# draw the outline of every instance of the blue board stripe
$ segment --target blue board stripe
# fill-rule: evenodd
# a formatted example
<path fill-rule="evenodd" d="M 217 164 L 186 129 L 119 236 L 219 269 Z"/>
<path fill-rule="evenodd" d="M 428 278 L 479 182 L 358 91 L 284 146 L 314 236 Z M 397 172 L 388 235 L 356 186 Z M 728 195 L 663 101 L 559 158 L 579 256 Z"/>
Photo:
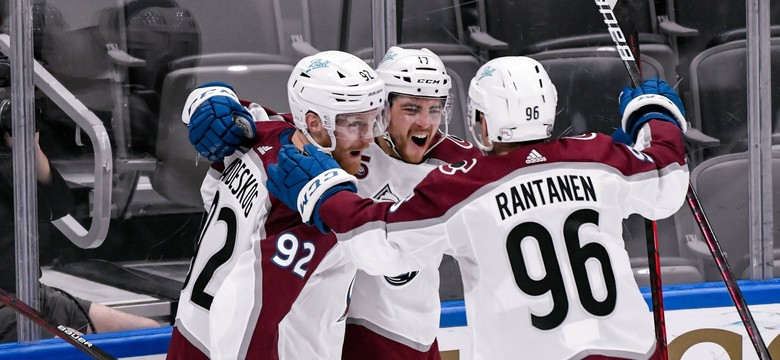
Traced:
<path fill-rule="evenodd" d="M 168 326 L 160 328 L 90 335 L 84 337 L 106 351 L 118 358 L 159 354 L 164 354 L 167 350 L 172 327 Z M 734 306 L 722 281 L 692 284 L 663 286 L 665 310 L 675 310 Z M 0 345 L 0 360 L 21 359 L 37 359 L 54 358 L 68 360 L 89 358 L 76 348 L 59 339 L 50 339 L 28 344 L 9 343 Z M 737 281 L 748 305 L 780 303 L 780 278 L 766 281 Z M 440 327 L 457 327 L 466 325 L 465 302 L 461 301 L 447 301 L 442 303 Z M 645 287 L 640 289 L 650 309 L 651 303 L 650 287 Z"/>

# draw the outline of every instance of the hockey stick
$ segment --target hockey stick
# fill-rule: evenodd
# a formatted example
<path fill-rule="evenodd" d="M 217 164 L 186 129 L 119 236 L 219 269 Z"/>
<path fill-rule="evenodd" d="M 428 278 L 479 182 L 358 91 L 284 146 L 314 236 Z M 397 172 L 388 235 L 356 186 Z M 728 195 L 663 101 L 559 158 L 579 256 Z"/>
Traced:
<path fill-rule="evenodd" d="M 761 360 L 771 360 L 770 355 L 746 303 L 717 239 L 712 231 L 711 226 L 705 215 L 693 186 L 690 181 L 686 199 L 700 229 L 706 241 L 714 260 L 725 283 L 731 298 L 735 305 L 749 337 L 758 355 Z M 632 49 L 638 50 L 638 43 L 635 32 L 629 33 L 633 36 L 627 39 L 621 29 L 620 23 L 629 18 L 629 24 L 634 24 L 630 19 L 631 15 L 629 9 L 618 12 L 622 16 L 620 20 L 613 13 L 614 5 L 619 0 L 595 0 L 607 26 L 618 51 L 635 86 L 641 81 L 641 75 L 638 58 L 633 57 Z M 655 295 L 653 301 L 655 313 Z"/>
<path fill-rule="evenodd" d="M 759 359 L 764 360 L 771 360 L 771 357 L 759 331 L 759 330 L 745 301 L 742 293 L 736 281 L 722 249 L 715 235 L 699 201 L 698 196 L 693 187 L 689 186 L 686 198 L 695 219 L 706 241 L 715 262 L 726 285 L 726 287 L 735 305 L 749 337 L 758 355 Z"/>
<path fill-rule="evenodd" d="M 631 9 L 625 1 L 617 8 L 617 4 L 611 5 L 605 0 L 595 0 L 601 14 L 626 68 L 632 87 L 640 86 L 642 82 L 640 54 L 638 43 L 638 34 Z M 655 335 L 658 349 L 664 360 L 668 359 L 668 353 L 663 298 L 660 259 L 658 248 L 657 222 L 645 219 L 646 246 L 648 258 L 648 266 L 651 290 L 651 296 L 655 328 Z"/>
<path fill-rule="evenodd" d="M 7 306 L 15 311 L 31 320 L 54 335 L 61 338 L 93 358 L 99 360 L 116 360 L 116 358 L 106 352 L 82 337 L 77 333 L 70 329 L 62 325 L 56 324 L 42 316 L 39 312 L 9 293 L 0 288 L 0 301 Z"/>

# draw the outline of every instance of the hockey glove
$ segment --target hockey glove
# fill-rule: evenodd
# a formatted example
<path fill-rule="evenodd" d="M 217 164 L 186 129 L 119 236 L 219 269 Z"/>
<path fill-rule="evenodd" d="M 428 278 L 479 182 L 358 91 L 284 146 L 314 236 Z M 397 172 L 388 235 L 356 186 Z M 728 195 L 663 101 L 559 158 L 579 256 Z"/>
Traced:
<path fill-rule="evenodd" d="M 182 113 L 182 121 L 189 126 L 189 137 L 190 141 L 201 155 L 212 161 L 220 161 L 237 150 L 241 143 L 256 138 L 256 129 L 254 120 L 248 109 L 241 105 L 232 87 L 226 84 L 218 82 L 212 82 L 200 86 L 189 95 Z"/>
<path fill-rule="evenodd" d="M 322 233 L 328 233 L 329 229 L 322 221 L 318 213 L 320 203 L 337 192 L 343 190 L 357 192 L 357 179 L 339 167 L 338 163 L 330 156 L 314 145 L 308 144 L 303 147 L 308 156 L 301 153 L 292 145 L 286 145 L 280 150 L 277 163 L 269 166 L 267 170 L 268 178 L 266 185 L 270 193 L 280 199 L 284 204 L 300 213 L 304 223 L 316 226 Z"/>
<path fill-rule="evenodd" d="M 654 119 L 665 120 L 673 123 L 680 127 L 683 133 L 688 129 L 682 101 L 674 89 L 662 79 L 654 78 L 647 80 L 637 88 L 625 87 L 619 96 L 620 111 L 622 115 L 621 129 L 633 143 L 636 139 L 637 133 L 647 121 Z M 619 134 L 612 134 L 615 140 L 626 139 Z"/>

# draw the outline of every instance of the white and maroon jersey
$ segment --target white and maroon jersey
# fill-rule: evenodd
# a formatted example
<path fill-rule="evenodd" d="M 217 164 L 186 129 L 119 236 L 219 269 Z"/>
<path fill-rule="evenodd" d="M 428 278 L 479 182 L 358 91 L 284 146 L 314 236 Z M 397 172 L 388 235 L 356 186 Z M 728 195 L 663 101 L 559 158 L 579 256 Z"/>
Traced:
<path fill-rule="evenodd" d="M 261 239 L 268 238 L 263 244 L 280 240 L 277 257 L 270 256 L 264 266 L 274 266 L 307 254 L 314 255 L 308 244 L 302 244 L 298 254 L 286 253 L 284 246 L 293 246 L 290 237 L 276 236 L 281 232 L 301 224 L 300 216 L 268 193 L 265 187 L 267 165 L 276 163 L 279 151 L 284 144 L 288 144 L 295 128 L 286 121 L 265 121 L 256 123 L 258 136 L 254 147 L 246 153 L 237 152 L 218 163 L 213 164 L 202 186 L 201 190 L 208 213 L 198 244 L 198 248 L 180 296 L 174 331 L 168 358 L 218 358 L 215 352 L 214 326 L 223 326 L 228 321 L 241 356 L 246 356 L 254 330 L 260 332 L 266 329 L 262 326 L 256 327 L 262 303 L 243 302 L 244 307 L 235 307 L 229 319 L 219 318 L 220 322 L 215 322 L 213 314 L 229 275 L 235 270 L 242 254 L 251 254 Z M 335 243 L 335 239 L 318 241 L 317 254 L 296 263 L 295 274 L 301 281 L 307 270 L 314 270 Z M 261 299 L 263 286 L 273 286 L 277 280 L 268 281 L 259 276 L 245 279 L 241 300 Z M 290 291 L 278 300 L 291 303 L 299 292 Z M 283 314 L 280 307 L 269 312 L 280 323 Z M 348 279 L 344 281 L 348 286 L 354 274 L 354 264 Z M 276 324 L 262 323 L 276 330 Z M 316 235 L 306 235 L 313 241 Z"/>
<path fill-rule="evenodd" d="M 244 153 L 238 151 L 211 166 L 201 187 L 201 194 L 208 214 L 199 239 L 197 251 L 193 259 L 181 293 L 175 323 L 178 332 L 207 357 L 210 353 L 210 312 L 214 298 L 229 272 L 234 268 L 241 254 L 250 250 L 252 244 L 265 236 L 267 231 L 265 224 L 272 206 L 271 199 L 265 186 L 266 176 L 265 167 L 271 163 L 275 163 L 281 146 L 280 137 L 289 136 L 294 132 L 294 127 L 284 121 L 257 123 L 258 141 L 252 150 Z M 192 349 L 180 349 L 170 348 L 169 358 L 176 353 L 183 354 L 182 358 L 193 356 Z M 287 217 L 292 221 L 299 217 L 292 213 L 283 211 L 287 208 L 282 205 L 277 207 L 281 217 Z"/>
<path fill-rule="evenodd" d="M 421 352 L 428 351 L 439 328 L 440 307 L 439 292 L 439 274 L 438 269 L 442 253 L 431 258 L 432 262 L 425 267 L 415 271 L 401 274 L 392 274 L 373 276 L 361 270 L 357 271 L 347 323 L 359 324 L 376 333 Z M 361 167 L 356 176 L 359 180 L 358 195 L 378 201 L 397 202 L 411 194 L 414 188 L 430 171 L 438 166 L 461 160 L 482 156 L 481 152 L 468 142 L 452 137 L 447 137 L 427 154 L 423 162 L 419 164 L 410 164 L 389 156 L 374 142 L 363 154 Z M 350 339 L 346 338 L 345 347 L 350 346 Z M 359 258 L 368 254 L 354 254 Z"/>
<path fill-rule="evenodd" d="M 520 356 L 532 359 L 569 359 L 594 354 L 628 358 L 647 358 L 655 347 L 653 320 L 634 279 L 622 238 L 622 220 L 634 212 L 652 220 L 670 216 L 682 205 L 688 185 L 688 174 L 679 127 L 667 122 L 653 120 L 642 130 L 651 143 L 643 153 L 615 142 L 608 136 L 596 134 L 525 145 L 505 155 L 483 157 L 440 167 L 429 174 L 416 188 L 411 196 L 396 204 L 374 202 L 345 191 L 334 194 L 321 205 L 319 215 L 354 252 L 385 246 L 386 257 L 371 258 L 373 268 L 420 266 L 429 262 L 431 256 L 450 248 L 458 260 L 463 275 L 468 322 L 473 338 L 473 359 L 511 359 Z M 342 209 L 360 209 L 347 212 Z"/>
<path fill-rule="evenodd" d="M 211 332 L 211 359 L 340 359 L 352 286 L 356 268 L 349 258 L 345 246 L 339 246 L 333 233 L 323 234 L 314 227 L 303 224 L 299 221 L 299 225 L 287 228 L 282 232 L 253 243 L 252 250 L 241 255 L 234 269 L 228 274 L 213 301 L 210 320 Z"/>

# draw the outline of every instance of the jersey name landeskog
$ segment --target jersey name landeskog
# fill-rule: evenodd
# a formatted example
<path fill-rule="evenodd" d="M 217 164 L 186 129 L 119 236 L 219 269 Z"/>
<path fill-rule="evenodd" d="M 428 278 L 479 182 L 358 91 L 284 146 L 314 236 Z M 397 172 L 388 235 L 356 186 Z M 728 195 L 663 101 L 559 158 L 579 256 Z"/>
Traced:
<path fill-rule="evenodd" d="M 229 189 L 231 193 L 242 206 L 244 217 L 248 216 L 251 210 L 253 204 L 253 200 L 258 196 L 258 181 L 250 168 L 243 162 L 241 158 L 237 158 L 221 174 L 220 179 Z"/>
<path fill-rule="evenodd" d="M 515 215 L 519 211 L 524 211 L 539 206 L 558 202 L 579 201 L 597 201 L 595 189 L 592 180 L 589 176 L 573 175 L 563 175 L 533 180 L 510 187 L 510 189 L 495 196 L 497 208 L 502 220 Z"/>

